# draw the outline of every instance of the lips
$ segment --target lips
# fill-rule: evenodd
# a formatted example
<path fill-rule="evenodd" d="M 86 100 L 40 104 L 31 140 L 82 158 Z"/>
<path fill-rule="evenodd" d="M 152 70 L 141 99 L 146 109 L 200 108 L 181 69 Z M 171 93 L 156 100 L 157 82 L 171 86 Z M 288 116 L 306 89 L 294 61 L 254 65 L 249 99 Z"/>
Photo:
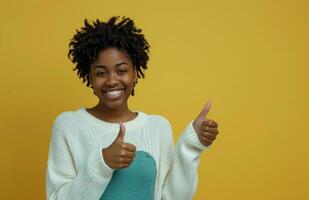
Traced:
<path fill-rule="evenodd" d="M 103 95 L 105 99 L 110 100 L 116 100 L 120 98 L 124 93 L 124 89 L 125 91 L 124 87 L 123 89 L 119 89 L 107 90 L 103 90 Z"/>

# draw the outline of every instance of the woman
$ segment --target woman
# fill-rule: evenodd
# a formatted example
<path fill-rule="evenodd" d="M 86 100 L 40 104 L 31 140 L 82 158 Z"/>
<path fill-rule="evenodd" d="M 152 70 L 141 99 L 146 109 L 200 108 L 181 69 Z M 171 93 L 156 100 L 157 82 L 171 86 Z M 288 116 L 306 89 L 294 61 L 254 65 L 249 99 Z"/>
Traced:
<path fill-rule="evenodd" d="M 139 78 L 144 78 L 144 72 L 147 68 L 149 46 L 140 29 L 136 28 L 132 20 L 124 17 L 118 23 L 119 17 L 113 17 L 105 23 L 98 20 L 91 24 L 85 20 L 84 27 L 77 31 L 70 43 L 69 57 L 76 66 L 78 76 L 92 88 L 94 93 L 98 98 L 98 104 L 91 108 L 81 108 L 75 111 L 62 112 L 56 119 L 53 125 L 46 176 L 47 199 L 94 200 L 102 199 L 107 200 L 158 200 L 162 199 L 171 200 L 191 200 L 197 187 L 197 171 L 200 154 L 214 141 L 218 133 L 217 124 L 214 120 L 205 119 L 210 107 L 210 101 L 195 120 L 188 125 L 174 149 L 171 126 L 168 120 L 158 115 L 150 115 L 140 111 L 131 111 L 128 106 L 128 98 L 134 94 L 134 87 L 137 83 Z"/>

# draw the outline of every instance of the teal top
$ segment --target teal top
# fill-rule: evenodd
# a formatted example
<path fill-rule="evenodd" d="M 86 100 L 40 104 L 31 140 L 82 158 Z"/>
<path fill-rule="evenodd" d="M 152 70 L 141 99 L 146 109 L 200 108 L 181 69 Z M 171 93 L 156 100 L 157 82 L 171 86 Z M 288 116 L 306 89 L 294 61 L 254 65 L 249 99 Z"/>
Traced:
<path fill-rule="evenodd" d="M 108 185 L 100 199 L 101 200 L 126 200 L 130 199 L 139 200 L 154 200 L 154 190 L 157 171 L 156 168 L 156 163 L 153 157 L 148 153 L 144 151 L 137 151 L 134 159 L 130 166 L 126 168 L 115 170 L 111 179 Z"/>

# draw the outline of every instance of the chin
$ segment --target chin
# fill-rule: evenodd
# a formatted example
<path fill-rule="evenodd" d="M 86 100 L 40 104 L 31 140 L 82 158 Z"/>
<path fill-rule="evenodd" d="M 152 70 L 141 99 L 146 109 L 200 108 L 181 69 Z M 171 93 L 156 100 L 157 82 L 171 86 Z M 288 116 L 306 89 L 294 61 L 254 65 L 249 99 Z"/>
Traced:
<path fill-rule="evenodd" d="M 122 108 L 125 103 L 126 102 L 120 101 L 122 100 L 115 101 L 111 101 L 107 102 L 103 100 L 101 100 L 101 105 L 105 108 L 106 108 L 110 110 L 116 110 L 120 108 Z"/>

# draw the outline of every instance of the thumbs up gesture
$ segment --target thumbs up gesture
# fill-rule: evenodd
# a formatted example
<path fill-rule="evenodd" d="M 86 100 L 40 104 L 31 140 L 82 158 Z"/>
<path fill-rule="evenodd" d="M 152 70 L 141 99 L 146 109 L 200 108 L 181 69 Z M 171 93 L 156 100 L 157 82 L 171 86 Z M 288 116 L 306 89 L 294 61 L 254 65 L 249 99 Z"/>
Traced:
<path fill-rule="evenodd" d="M 211 106 L 211 102 L 209 101 L 208 101 L 204 108 L 194 121 L 193 124 L 194 129 L 198 136 L 200 141 L 204 146 L 208 146 L 212 144 L 219 132 L 218 129 L 218 125 L 216 121 L 212 120 L 207 118 L 208 113 L 210 110 Z"/>
<path fill-rule="evenodd" d="M 108 147 L 103 149 L 102 152 L 105 163 L 111 168 L 114 169 L 125 168 L 129 166 L 132 162 L 134 158 L 136 149 L 135 145 L 127 143 L 124 142 L 125 131 L 125 127 L 122 122 L 119 122 L 120 128 L 118 135 L 111 145 Z"/>

